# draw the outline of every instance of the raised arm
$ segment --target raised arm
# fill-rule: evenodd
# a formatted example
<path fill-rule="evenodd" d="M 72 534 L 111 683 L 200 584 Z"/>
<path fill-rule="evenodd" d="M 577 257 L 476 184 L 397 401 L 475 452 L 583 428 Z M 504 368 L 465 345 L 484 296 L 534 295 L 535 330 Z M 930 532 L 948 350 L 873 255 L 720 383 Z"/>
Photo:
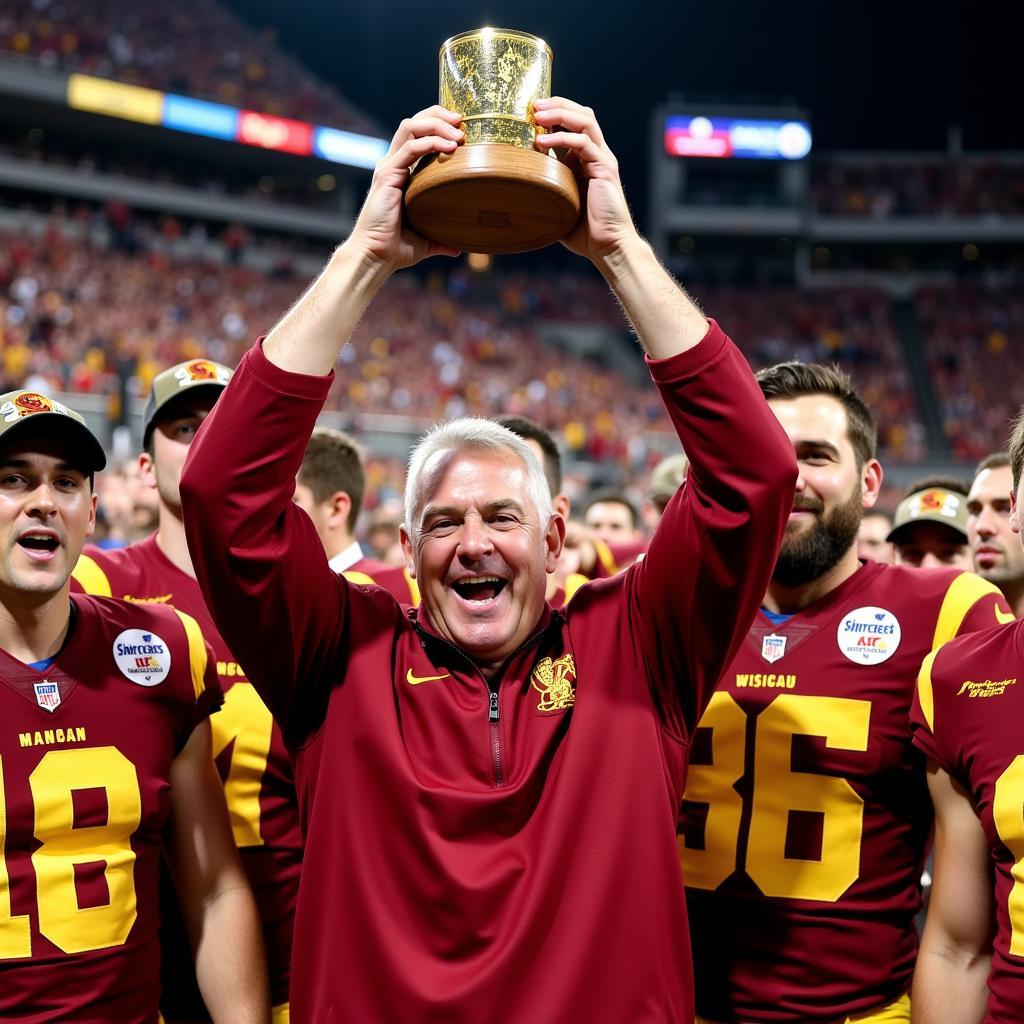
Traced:
<path fill-rule="evenodd" d="M 393 272 L 432 255 L 457 253 L 427 241 L 402 226 L 403 192 L 412 166 L 426 154 L 452 152 L 463 135 L 460 116 L 436 105 L 401 123 L 383 160 L 376 167 L 368 195 L 350 236 L 336 251 L 320 275 L 270 333 L 263 344 L 268 360 L 287 371 L 320 376 L 332 371 L 340 351 L 352 333 L 367 306 Z"/>
<path fill-rule="evenodd" d="M 719 677 L 746 632 L 767 587 L 793 497 L 796 474 L 792 448 L 766 404 L 743 357 L 713 322 L 709 322 L 663 267 L 632 222 L 619 177 L 618 166 L 592 110 L 561 97 L 537 102 L 536 121 L 551 130 L 537 139 L 540 148 L 565 147 L 578 159 L 586 185 L 586 214 L 564 245 L 590 259 L 605 277 L 635 329 L 691 464 L 686 489 L 671 502 L 643 563 L 634 569 L 633 603 L 638 637 L 656 689 L 662 690 L 667 717 L 681 711 L 684 720 L 672 723 L 682 733 L 692 728 Z"/>
<path fill-rule="evenodd" d="M 929 789 L 935 810 L 935 867 L 930 903 L 913 980 L 912 1007 L 914 1024 L 979 1024 L 985 1014 L 993 928 L 991 871 L 986 835 L 965 790 L 931 759 L 928 774 Z"/>
<path fill-rule="evenodd" d="M 663 359 L 692 349 L 707 334 L 708 324 L 701 312 L 661 265 L 647 242 L 639 235 L 633 223 L 619 177 L 618 164 L 591 109 L 559 96 L 536 102 L 535 120 L 549 131 L 537 137 L 539 149 L 566 148 L 577 158 L 586 187 L 586 206 L 580 224 L 564 242 L 569 249 L 587 257 L 605 277 L 620 302 L 650 358 Z"/>

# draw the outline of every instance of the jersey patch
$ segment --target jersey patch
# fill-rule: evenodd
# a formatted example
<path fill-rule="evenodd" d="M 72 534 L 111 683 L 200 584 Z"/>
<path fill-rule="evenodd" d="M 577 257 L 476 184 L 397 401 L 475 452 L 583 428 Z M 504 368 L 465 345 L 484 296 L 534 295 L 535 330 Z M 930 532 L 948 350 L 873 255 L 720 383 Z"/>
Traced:
<path fill-rule="evenodd" d="M 767 663 L 773 663 L 783 657 L 785 653 L 787 641 L 787 637 L 782 635 L 773 633 L 765 635 L 762 639 L 761 656 Z"/>
<path fill-rule="evenodd" d="M 871 606 L 865 606 L 845 614 L 840 621 L 837 632 L 837 642 L 842 655 L 857 664 L 876 665 L 888 660 L 898 649 L 901 638 L 901 626 L 893 613 L 882 608 Z"/>
<path fill-rule="evenodd" d="M 33 683 L 33 688 L 35 695 L 37 704 L 45 710 L 51 713 L 57 709 L 61 703 L 61 697 L 58 684 L 44 680 L 45 681 Z"/>
<path fill-rule="evenodd" d="M 141 686 L 154 686 L 163 681 L 170 669 L 171 663 L 171 652 L 165 641 L 157 635 L 136 629 L 128 629 L 119 634 L 113 645 L 113 655 L 117 667 L 128 680 Z"/>

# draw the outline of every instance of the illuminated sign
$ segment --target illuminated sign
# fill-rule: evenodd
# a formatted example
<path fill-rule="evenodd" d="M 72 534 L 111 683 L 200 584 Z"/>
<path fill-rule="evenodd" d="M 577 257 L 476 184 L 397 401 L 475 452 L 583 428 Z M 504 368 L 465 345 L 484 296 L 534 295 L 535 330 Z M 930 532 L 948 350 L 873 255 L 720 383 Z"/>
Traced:
<path fill-rule="evenodd" d="M 809 125 L 805 122 L 674 115 L 666 119 L 664 138 L 666 152 L 673 156 L 688 157 L 775 159 L 800 160 L 810 153 L 812 140 Z"/>
<path fill-rule="evenodd" d="M 254 146 L 306 156 L 312 154 L 312 142 L 313 126 L 305 122 L 287 119 L 251 111 L 242 111 L 239 118 L 237 136 L 238 141 Z"/>
<path fill-rule="evenodd" d="M 383 139 L 252 111 L 242 111 L 233 107 L 76 73 L 68 76 L 67 103 L 72 108 L 153 125 L 160 125 L 175 130 L 293 154 L 304 157 L 315 156 L 334 163 L 370 169 L 386 154 L 389 143 Z"/>
<path fill-rule="evenodd" d="M 197 100 L 168 93 L 165 97 L 164 111 L 162 123 L 166 127 L 181 131 L 230 141 L 234 141 L 237 135 L 239 113 L 237 109 L 226 105 Z"/>
<path fill-rule="evenodd" d="M 387 153 L 388 145 L 387 140 L 326 127 L 317 127 L 314 134 L 313 143 L 314 153 L 321 158 L 330 161 L 369 169 L 373 169 L 378 161 Z"/>
<path fill-rule="evenodd" d="M 68 80 L 67 103 L 73 108 L 153 125 L 159 125 L 162 119 L 164 94 L 159 91 L 74 73 L 70 75 Z"/>

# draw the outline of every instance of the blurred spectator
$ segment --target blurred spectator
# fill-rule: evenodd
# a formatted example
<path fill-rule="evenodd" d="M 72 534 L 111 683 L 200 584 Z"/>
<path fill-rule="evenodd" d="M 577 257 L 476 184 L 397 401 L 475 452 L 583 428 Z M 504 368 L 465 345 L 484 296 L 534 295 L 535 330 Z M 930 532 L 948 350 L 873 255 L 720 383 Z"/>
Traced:
<path fill-rule="evenodd" d="M 836 161 L 815 164 L 811 188 L 816 212 L 824 215 L 881 219 L 897 217 L 1018 217 L 1024 215 L 1024 162 L 1001 159 L 961 159 L 923 156 L 919 158 L 878 158 L 869 163 Z"/>
<path fill-rule="evenodd" d="M 893 550 L 888 538 L 893 522 L 889 513 L 880 509 L 874 508 L 866 511 L 862 517 L 858 533 L 858 558 L 889 564 L 893 561 Z"/>
<path fill-rule="evenodd" d="M 1012 289 L 983 289 L 977 286 L 960 285 L 954 288 L 919 289 L 916 298 L 923 345 L 954 456 L 962 460 L 974 460 L 1006 445 L 1011 421 L 1019 410 L 1024 382 L 1024 366 L 1018 356 L 1024 343 L 1024 291 Z"/>
<path fill-rule="evenodd" d="M 892 528 L 887 538 L 893 546 L 895 563 L 918 568 L 950 567 L 973 572 L 973 561 L 968 543 L 966 502 L 968 487 L 965 481 L 939 476 L 929 476 L 908 485 L 906 496 L 896 509 Z"/>

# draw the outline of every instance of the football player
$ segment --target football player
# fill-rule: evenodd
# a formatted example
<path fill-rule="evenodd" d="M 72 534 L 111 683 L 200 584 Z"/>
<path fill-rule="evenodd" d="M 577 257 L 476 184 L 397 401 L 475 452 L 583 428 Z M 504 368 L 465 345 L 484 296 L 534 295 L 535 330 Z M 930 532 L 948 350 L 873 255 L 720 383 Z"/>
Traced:
<path fill-rule="evenodd" d="M 40 394 L 20 390 L 0 397 L 0 722 L 0 975 L 0 1018 L 10 1021 L 155 1024 L 160 1000 L 159 881 L 161 850 L 170 861 L 195 953 L 202 992 L 215 1021 L 264 1022 L 270 1017 L 256 908 L 232 842 L 221 792 L 210 758 L 209 714 L 220 697 L 207 646 L 194 619 L 163 606 L 145 607 L 69 593 L 69 574 L 95 521 L 94 473 L 106 464 L 102 448 L 79 415 Z"/>
<path fill-rule="evenodd" d="M 1024 704 L 1020 621 L 953 641 L 930 655 L 922 666 L 912 715 L 913 741 L 927 756 L 929 788 L 936 811 L 935 862 L 931 901 L 913 984 L 915 1020 L 925 1024 L 1018 1024 L 1024 1003 L 1024 731 L 1020 726 Z M 982 479 L 987 471 L 1007 468 L 1001 461 L 984 461 L 971 491 L 976 532 L 990 540 L 999 533 L 995 527 L 1004 486 Z M 1012 532 L 1021 533 L 1021 482 L 1024 465 L 1024 422 L 1021 418 L 1013 430 L 1008 461 L 1013 498 L 1008 525 Z M 1014 559 L 1002 554 L 1012 564 L 1021 554 L 1018 539 Z"/>
<path fill-rule="evenodd" d="M 1011 493 L 1013 489 L 1012 475 L 1008 454 L 1000 452 L 988 456 L 979 463 L 967 499 L 967 532 L 975 571 L 1000 589 L 1018 616 L 1024 611 L 1024 551 L 1011 526 Z"/>
<path fill-rule="evenodd" d="M 910 744 L 909 708 L 921 659 L 946 639 L 1012 618 L 1001 593 L 972 573 L 946 569 L 924 571 L 857 560 L 856 540 L 862 512 L 875 502 L 882 482 L 873 418 L 844 373 L 821 366 L 786 362 L 758 374 L 762 391 L 793 443 L 800 472 L 782 548 L 761 611 L 705 712 L 694 741 L 680 822 L 680 846 L 694 946 L 697 1011 L 705 1020 L 724 1022 L 908 1021 L 924 850 L 931 823 L 923 757 Z"/>
<path fill-rule="evenodd" d="M 234 837 L 257 901 L 267 950 L 275 1023 L 287 1020 L 291 936 L 302 853 L 302 844 L 292 769 L 277 726 L 220 635 L 208 613 L 193 572 L 182 526 L 179 480 L 191 440 L 231 376 L 231 369 L 207 359 L 193 359 L 174 366 L 155 376 L 144 413 L 144 451 L 138 456 L 142 479 L 159 494 L 158 530 L 144 540 L 120 549 L 87 548 L 74 569 L 74 579 L 85 592 L 110 596 L 135 604 L 169 604 L 195 618 L 212 648 L 225 703 L 212 722 L 213 754 L 221 775 Z M 169 1020 L 201 1018 L 204 1012 L 182 956 L 184 944 L 169 926 L 163 945 L 168 968 L 163 1009 Z"/>
<path fill-rule="evenodd" d="M 365 475 L 360 452 L 352 439 L 342 431 L 321 427 L 315 429 L 308 443 L 296 481 L 294 500 L 310 517 L 322 542 L 331 567 L 353 583 L 378 585 L 389 591 L 402 603 L 418 604 L 419 596 L 415 580 L 403 570 L 366 557 L 354 533 L 365 491 Z"/>

